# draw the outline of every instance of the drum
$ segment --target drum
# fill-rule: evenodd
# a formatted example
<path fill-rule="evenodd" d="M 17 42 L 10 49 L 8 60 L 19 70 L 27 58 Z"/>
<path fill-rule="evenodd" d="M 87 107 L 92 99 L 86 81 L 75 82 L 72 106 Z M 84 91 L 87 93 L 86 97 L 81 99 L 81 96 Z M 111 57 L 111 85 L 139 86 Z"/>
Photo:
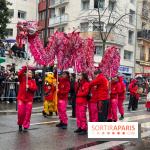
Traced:
<path fill-rule="evenodd" d="M 142 94 L 143 92 L 143 88 L 141 87 L 140 86 L 137 90 L 138 95 L 139 94 Z"/>

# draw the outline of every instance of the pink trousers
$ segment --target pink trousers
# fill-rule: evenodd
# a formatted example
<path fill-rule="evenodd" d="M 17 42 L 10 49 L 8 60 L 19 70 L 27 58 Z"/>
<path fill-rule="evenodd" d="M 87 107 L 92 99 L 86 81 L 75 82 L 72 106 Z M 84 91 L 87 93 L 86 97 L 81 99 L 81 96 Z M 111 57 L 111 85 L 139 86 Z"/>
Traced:
<path fill-rule="evenodd" d="M 78 129 L 79 127 L 83 130 L 87 130 L 87 118 L 86 117 L 87 105 L 80 105 L 76 104 L 76 113 L 77 125 Z"/>
<path fill-rule="evenodd" d="M 97 102 L 90 102 L 88 103 L 89 117 L 89 121 L 92 122 L 98 122 L 98 113 L 97 106 Z"/>
<path fill-rule="evenodd" d="M 121 115 L 125 115 L 124 114 L 123 101 L 125 100 L 120 100 L 119 98 L 118 102 L 118 106 L 119 112 Z"/>
<path fill-rule="evenodd" d="M 60 120 L 63 122 L 61 123 L 68 124 L 68 120 L 66 110 L 67 105 L 67 101 L 65 100 L 58 100 L 58 104 L 57 105 L 58 107 L 59 119 Z"/>
<path fill-rule="evenodd" d="M 108 119 L 112 119 L 113 121 L 117 121 L 117 109 L 118 103 L 118 99 L 110 99 L 109 107 L 108 114 Z"/>
<path fill-rule="evenodd" d="M 18 125 L 23 125 L 24 128 L 29 128 L 30 124 L 31 114 L 32 110 L 32 106 L 33 102 L 27 102 L 18 100 Z"/>

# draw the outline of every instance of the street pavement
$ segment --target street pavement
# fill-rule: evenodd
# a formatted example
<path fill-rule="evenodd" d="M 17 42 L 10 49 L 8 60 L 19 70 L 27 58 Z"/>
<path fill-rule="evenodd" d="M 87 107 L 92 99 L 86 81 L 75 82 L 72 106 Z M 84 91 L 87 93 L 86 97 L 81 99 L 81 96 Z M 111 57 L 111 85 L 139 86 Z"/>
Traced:
<path fill-rule="evenodd" d="M 76 123 L 76 119 L 70 118 L 71 114 L 71 108 L 68 104 L 67 111 L 69 122 L 67 131 L 62 129 L 54 127 L 59 121 L 58 116 L 55 115 L 47 117 L 43 117 L 41 112 L 43 109 L 42 103 L 38 102 L 34 103 L 32 116 L 31 119 L 31 123 L 30 128 L 28 133 L 19 132 L 17 124 L 17 113 L 0 113 L 0 149 L 5 150 L 75 150 L 81 149 L 90 150 L 101 150 L 105 149 L 112 150 L 150 150 L 150 136 L 149 138 L 150 132 L 149 128 L 150 126 L 150 114 L 145 107 L 144 103 L 139 105 L 138 111 L 133 111 L 127 112 L 127 105 L 125 105 L 125 119 L 121 122 L 138 121 L 141 125 L 141 129 L 142 139 L 140 142 L 116 141 L 91 141 L 87 135 L 81 136 L 73 132 L 77 128 Z M 1 104 L 4 106 L 0 106 L 1 110 L 0 111 L 14 111 L 15 104 Z M 123 104 L 127 104 L 126 100 Z M 87 118 L 89 118 L 88 113 L 87 114 Z M 118 112 L 118 118 L 120 115 Z"/>

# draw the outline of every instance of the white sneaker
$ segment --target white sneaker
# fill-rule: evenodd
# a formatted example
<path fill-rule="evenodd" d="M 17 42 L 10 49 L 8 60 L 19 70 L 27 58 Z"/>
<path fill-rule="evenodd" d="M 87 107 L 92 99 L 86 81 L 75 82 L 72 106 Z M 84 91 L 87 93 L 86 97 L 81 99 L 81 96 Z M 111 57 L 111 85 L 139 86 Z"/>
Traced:
<path fill-rule="evenodd" d="M 13 103 L 16 103 L 16 101 L 13 101 Z"/>
<path fill-rule="evenodd" d="M 10 103 L 8 100 L 7 103 Z"/>

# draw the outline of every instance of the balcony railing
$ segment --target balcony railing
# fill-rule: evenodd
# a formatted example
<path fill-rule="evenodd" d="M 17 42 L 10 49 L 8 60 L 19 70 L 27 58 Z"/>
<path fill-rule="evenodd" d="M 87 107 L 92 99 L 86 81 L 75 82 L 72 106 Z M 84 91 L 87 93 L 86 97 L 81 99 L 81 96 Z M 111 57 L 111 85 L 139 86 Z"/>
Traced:
<path fill-rule="evenodd" d="M 63 14 L 65 15 L 61 15 L 61 17 L 59 16 L 52 18 L 49 19 L 49 27 L 52 27 L 56 26 L 60 24 L 60 20 L 62 25 L 69 23 L 68 22 L 68 14 Z"/>
<path fill-rule="evenodd" d="M 69 2 L 69 0 L 50 0 L 50 8 L 52 8 L 60 6 L 61 4 L 65 4 Z"/>
<path fill-rule="evenodd" d="M 144 17 L 148 18 L 148 10 L 144 9 L 142 9 L 142 16 L 144 16 Z"/>
<path fill-rule="evenodd" d="M 121 45 L 123 45 L 124 47 L 125 43 L 125 36 L 123 36 L 119 34 L 114 33 L 110 33 L 107 39 L 107 42 L 110 43 Z M 97 31 L 89 31 L 87 32 L 81 32 L 80 35 L 83 39 L 90 38 L 90 37 L 94 37 L 95 42 L 96 41 L 100 41 L 99 40 L 101 41 L 102 40 L 99 32 Z M 104 31 L 102 36 L 105 37 L 104 33 L 105 33 Z"/>
<path fill-rule="evenodd" d="M 140 56 L 140 60 L 145 61 L 146 61 L 146 56 L 143 52 L 143 55 L 141 52 Z"/>
<path fill-rule="evenodd" d="M 150 40 L 150 30 L 141 30 L 143 31 L 138 31 L 137 36 L 139 38 L 143 38 L 149 40 Z"/>

